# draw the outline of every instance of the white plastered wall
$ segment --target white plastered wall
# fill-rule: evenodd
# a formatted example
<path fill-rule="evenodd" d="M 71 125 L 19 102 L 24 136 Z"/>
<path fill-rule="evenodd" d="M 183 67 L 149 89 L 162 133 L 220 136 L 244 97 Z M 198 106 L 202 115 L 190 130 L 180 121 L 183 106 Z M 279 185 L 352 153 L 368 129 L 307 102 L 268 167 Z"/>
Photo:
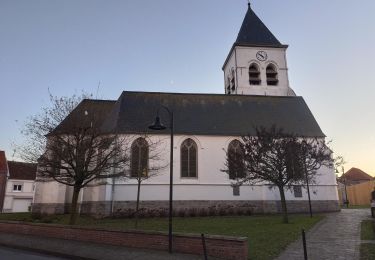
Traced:
<path fill-rule="evenodd" d="M 278 189 L 270 189 L 269 186 L 261 185 L 249 186 L 251 185 L 243 185 L 240 189 L 240 196 L 233 196 L 233 190 L 228 175 L 222 171 L 226 156 L 225 152 L 230 141 L 236 139 L 235 137 L 211 136 L 192 136 L 176 135 L 174 141 L 174 159 L 173 164 L 174 180 L 174 200 L 280 200 Z M 333 169 L 322 167 L 318 172 L 316 180 L 316 185 L 311 185 L 311 200 L 338 200 L 335 175 Z M 169 166 L 157 175 L 143 182 L 141 188 L 141 200 L 168 200 L 169 192 Z M 186 138 L 191 138 L 196 142 L 198 149 L 198 178 L 182 178 L 180 174 L 180 146 Z M 137 182 L 132 179 L 116 181 L 113 197 L 115 201 L 136 200 Z M 163 152 L 160 154 L 162 161 L 169 162 L 169 140 L 168 136 L 154 136 L 150 138 L 156 142 L 161 141 L 160 147 Z M 303 200 L 307 199 L 307 191 L 303 189 L 303 198 L 295 198 L 292 191 L 287 191 L 286 196 L 288 200 Z M 111 200 L 112 194 L 108 192 L 106 200 Z M 106 190 L 111 190 L 110 184 Z"/>
<path fill-rule="evenodd" d="M 228 175 L 223 172 L 227 148 L 230 141 L 241 138 L 236 137 L 220 136 L 197 136 L 175 135 L 174 140 L 174 156 L 173 165 L 174 179 L 174 200 L 279 200 L 280 198 L 278 190 L 274 188 L 270 190 L 269 186 L 261 185 L 250 186 L 244 185 L 240 187 L 240 196 L 234 196 L 232 187 Z M 113 188 L 112 185 L 112 179 L 107 179 L 107 185 L 94 186 L 85 188 L 79 200 L 88 201 L 128 201 L 136 200 L 137 182 L 133 179 L 125 179 L 116 180 Z M 143 182 L 141 188 L 141 200 L 168 200 L 169 192 L 169 166 L 164 168 L 155 176 Z M 311 200 L 338 200 L 335 175 L 333 169 L 322 167 L 318 172 L 318 176 L 316 180 L 316 185 L 311 185 Z M 191 138 L 196 142 L 198 150 L 198 174 L 197 178 L 182 178 L 180 174 L 180 147 L 182 143 L 186 138 Z M 35 194 L 35 203 L 59 203 L 70 202 L 71 195 L 67 195 L 65 186 L 54 182 L 38 182 Z M 159 154 L 160 160 L 160 165 L 166 165 L 169 161 L 169 152 L 170 140 L 168 135 L 155 135 L 147 138 L 149 138 L 150 143 L 158 143 L 158 148 L 155 152 Z M 303 189 L 303 198 L 295 198 L 292 191 L 287 191 L 286 196 L 287 200 L 307 200 L 307 191 Z M 132 135 L 129 140 L 133 140 L 141 136 Z"/>
<path fill-rule="evenodd" d="M 4 201 L 3 211 L 6 212 L 13 212 L 14 206 L 14 200 L 16 199 L 31 200 L 32 202 L 34 195 L 34 181 L 32 180 L 24 180 L 8 179 L 7 182 L 6 187 L 6 191 Z M 14 185 L 22 185 L 22 190 L 20 191 L 14 191 L 13 188 Z"/>

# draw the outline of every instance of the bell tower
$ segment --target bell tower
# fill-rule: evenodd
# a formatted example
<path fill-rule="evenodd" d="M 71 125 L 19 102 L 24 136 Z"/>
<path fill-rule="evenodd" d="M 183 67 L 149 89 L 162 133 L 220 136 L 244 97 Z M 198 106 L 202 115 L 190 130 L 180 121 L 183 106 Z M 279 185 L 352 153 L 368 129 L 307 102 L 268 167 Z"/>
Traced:
<path fill-rule="evenodd" d="M 228 55 L 222 68 L 224 72 L 225 84 L 225 94 L 232 94 L 257 95 L 282 96 L 295 96 L 294 91 L 289 87 L 288 71 L 286 59 L 286 52 L 288 45 L 281 44 L 278 40 L 264 24 L 254 12 L 249 3 L 247 12 L 244 19 L 236 40 L 233 45 Z"/>

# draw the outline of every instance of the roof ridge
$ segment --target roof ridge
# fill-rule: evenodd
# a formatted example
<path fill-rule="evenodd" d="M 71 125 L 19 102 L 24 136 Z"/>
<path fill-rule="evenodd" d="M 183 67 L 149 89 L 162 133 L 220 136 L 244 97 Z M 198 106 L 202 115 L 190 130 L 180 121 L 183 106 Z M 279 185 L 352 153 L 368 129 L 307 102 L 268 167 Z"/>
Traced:
<path fill-rule="evenodd" d="M 123 90 L 122 94 L 130 93 L 131 94 L 138 94 L 136 93 L 143 94 L 153 94 L 172 95 L 194 95 L 211 96 L 240 97 L 251 97 L 270 98 L 304 98 L 301 96 L 281 96 L 261 95 L 254 95 L 234 94 L 230 94 L 232 95 L 217 93 L 196 93 L 176 92 L 168 92 L 140 91 L 127 91 Z"/>
<path fill-rule="evenodd" d="M 87 101 L 102 102 L 116 102 L 116 100 L 106 99 L 93 99 L 85 98 L 84 100 L 83 98 L 81 102 Z"/>

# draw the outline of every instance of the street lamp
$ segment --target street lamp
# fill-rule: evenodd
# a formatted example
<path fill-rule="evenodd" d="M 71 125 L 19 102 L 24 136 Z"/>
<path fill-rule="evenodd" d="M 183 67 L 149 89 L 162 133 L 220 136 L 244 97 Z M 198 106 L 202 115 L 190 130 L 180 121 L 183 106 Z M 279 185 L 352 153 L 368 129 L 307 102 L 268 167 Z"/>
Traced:
<path fill-rule="evenodd" d="M 168 128 L 170 129 L 170 173 L 169 194 L 169 224 L 168 229 L 169 235 L 168 233 L 169 239 L 169 253 L 172 253 L 172 224 L 173 202 L 173 143 L 174 129 L 174 125 L 173 112 L 165 106 L 162 106 L 158 108 L 155 120 L 155 122 L 147 128 L 158 131 L 165 130 L 167 127 L 162 124 L 159 116 L 159 112 L 160 108 L 162 108 L 168 112 L 170 123 Z"/>

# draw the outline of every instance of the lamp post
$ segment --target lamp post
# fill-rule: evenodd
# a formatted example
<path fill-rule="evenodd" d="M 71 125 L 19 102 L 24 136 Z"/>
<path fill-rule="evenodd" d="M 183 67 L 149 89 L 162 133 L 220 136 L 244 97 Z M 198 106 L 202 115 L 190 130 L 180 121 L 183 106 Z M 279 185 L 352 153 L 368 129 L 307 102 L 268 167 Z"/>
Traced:
<path fill-rule="evenodd" d="M 163 130 L 165 130 L 167 127 L 162 124 L 160 120 L 159 113 L 160 108 L 162 108 L 167 111 L 169 116 L 170 122 L 169 126 L 170 132 L 170 172 L 169 193 L 169 224 L 168 228 L 169 246 L 169 253 L 172 253 L 172 224 L 173 202 L 173 147 L 174 127 L 174 123 L 173 112 L 165 106 L 162 106 L 158 108 L 155 120 L 155 122 L 147 128 L 158 131 Z"/>

